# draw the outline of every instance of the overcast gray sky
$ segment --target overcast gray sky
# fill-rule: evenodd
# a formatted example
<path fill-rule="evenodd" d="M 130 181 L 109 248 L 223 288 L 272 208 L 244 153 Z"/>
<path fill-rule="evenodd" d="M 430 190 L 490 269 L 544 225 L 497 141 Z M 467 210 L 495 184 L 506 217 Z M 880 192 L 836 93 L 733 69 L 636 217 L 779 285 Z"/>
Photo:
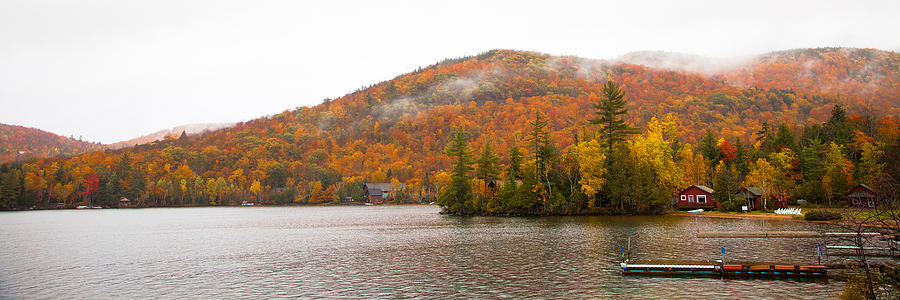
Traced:
<path fill-rule="evenodd" d="M 503 1 L 210 1 L 121 0 L 87 1 L 0 0 L 0 121 L 106 143 L 116 142 L 185 123 L 240 121 L 320 102 L 448 58 L 475 54 L 495 48 L 514 49 L 606 59 L 639 50 L 661 50 L 717 57 L 743 56 L 784 49 L 831 46 L 866 47 L 900 51 L 900 1 L 549 1 L 545 2 Z"/>

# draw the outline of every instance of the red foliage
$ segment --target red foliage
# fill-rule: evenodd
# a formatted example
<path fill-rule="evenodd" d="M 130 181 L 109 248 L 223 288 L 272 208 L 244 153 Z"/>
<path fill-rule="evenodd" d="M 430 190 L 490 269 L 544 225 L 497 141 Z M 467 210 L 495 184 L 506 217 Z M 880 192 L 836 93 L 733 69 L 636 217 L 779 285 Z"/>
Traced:
<path fill-rule="evenodd" d="M 99 188 L 99 177 L 95 174 L 90 174 L 85 177 L 81 184 L 84 190 L 78 192 L 78 194 L 82 196 L 89 197 L 95 193 Z"/>
<path fill-rule="evenodd" d="M 723 158 L 726 162 L 730 162 L 734 160 L 736 158 L 737 150 L 736 148 L 732 147 L 728 141 L 726 140 L 727 141 L 722 141 L 722 142 L 719 146 L 720 153 L 721 153 Z"/>

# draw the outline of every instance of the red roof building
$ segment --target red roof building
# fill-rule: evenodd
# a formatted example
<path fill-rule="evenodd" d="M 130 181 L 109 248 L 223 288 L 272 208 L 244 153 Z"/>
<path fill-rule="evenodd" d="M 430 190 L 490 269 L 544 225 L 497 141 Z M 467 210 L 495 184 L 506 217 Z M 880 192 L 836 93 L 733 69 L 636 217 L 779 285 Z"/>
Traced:
<path fill-rule="evenodd" d="M 870 187 L 864 184 L 859 184 L 848 192 L 846 196 L 848 200 L 848 206 L 855 208 L 875 208 L 876 204 L 876 194 L 874 190 Z"/>
<path fill-rule="evenodd" d="M 676 208 L 681 209 L 696 209 L 700 208 L 707 209 L 716 209 L 719 207 L 719 203 L 713 198 L 713 189 L 702 185 L 692 185 L 680 192 L 676 204 Z"/>

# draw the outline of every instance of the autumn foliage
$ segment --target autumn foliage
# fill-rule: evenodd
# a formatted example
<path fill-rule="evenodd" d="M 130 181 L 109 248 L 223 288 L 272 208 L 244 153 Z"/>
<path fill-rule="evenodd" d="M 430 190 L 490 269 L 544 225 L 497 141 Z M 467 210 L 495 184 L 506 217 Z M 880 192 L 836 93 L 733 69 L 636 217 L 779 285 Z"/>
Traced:
<path fill-rule="evenodd" d="M 740 159 L 740 149 L 754 149 L 762 122 L 777 124 L 818 124 L 828 119 L 835 104 L 841 104 L 849 113 L 849 122 L 863 123 L 862 113 L 870 116 L 881 142 L 897 136 L 897 117 L 900 113 L 900 54 L 868 49 L 825 49 L 795 50 L 768 54 L 733 72 L 709 75 L 573 57 L 561 57 L 521 51 L 495 50 L 471 57 L 450 59 L 311 107 L 301 107 L 201 135 L 167 139 L 120 150 L 93 151 L 68 158 L 54 157 L 3 166 L 0 174 L 23 179 L 16 198 L 8 201 L 6 207 L 73 205 L 83 200 L 80 193 L 88 192 L 105 205 L 114 206 L 123 196 L 142 206 L 197 205 L 226 205 L 248 200 L 276 204 L 310 204 L 334 202 L 345 196 L 343 185 L 367 182 L 398 182 L 408 187 L 396 201 L 419 201 L 435 197 L 454 162 L 442 153 L 454 128 L 466 128 L 472 149 L 480 149 L 489 141 L 501 159 L 499 165 L 507 166 L 510 148 L 527 149 L 527 125 L 538 110 L 546 117 L 550 143 L 560 150 L 598 137 L 588 121 L 592 117 L 593 106 L 604 93 L 604 82 L 614 81 L 627 91 L 627 124 L 654 126 L 632 146 L 641 149 L 699 143 L 708 129 L 724 140 L 714 151 L 728 162 Z M 696 153 L 647 153 L 653 168 L 673 168 L 678 155 L 700 155 Z M 601 178 L 583 178 L 587 194 L 604 182 Z M 573 152 L 594 153 L 601 150 L 595 144 L 581 144 Z M 82 185 L 93 176 L 97 177 L 96 192 Z M 683 181 L 665 177 L 667 192 Z M 711 178 L 712 171 L 693 171 L 693 178 Z M 665 123 L 678 119 L 677 128 Z M 705 169 L 716 168 L 706 162 Z"/>

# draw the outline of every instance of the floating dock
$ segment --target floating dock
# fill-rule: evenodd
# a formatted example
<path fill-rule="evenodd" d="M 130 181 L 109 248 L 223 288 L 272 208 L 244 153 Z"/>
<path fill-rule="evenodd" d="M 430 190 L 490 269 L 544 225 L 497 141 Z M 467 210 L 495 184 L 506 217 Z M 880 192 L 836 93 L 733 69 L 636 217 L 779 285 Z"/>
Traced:
<path fill-rule="evenodd" d="M 631 264 L 622 262 L 621 265 L 624 275 L 651 275 L 674 276 L 704 276 L 727 277 L 768 277 L 813 278 L 826 277 L 828 268 L 823 266 L 779 265 L 738 265 L 708 264 L 710 265 L 696 264 Z"/>
<path fill-rule="evenodd" d="M 852 237 L 857 235 L 857 233 L 836 233 L 826 232 L 824 233 L 812 231 L 726 231 L 724 232 L 699 232 L 697 236 L 700 238 L 812 238 L 835 237 Z M 882 234 L 878 233 L 867 232 L 858 234 L 862 236 L 869 237 L 879 236 Z"/>

